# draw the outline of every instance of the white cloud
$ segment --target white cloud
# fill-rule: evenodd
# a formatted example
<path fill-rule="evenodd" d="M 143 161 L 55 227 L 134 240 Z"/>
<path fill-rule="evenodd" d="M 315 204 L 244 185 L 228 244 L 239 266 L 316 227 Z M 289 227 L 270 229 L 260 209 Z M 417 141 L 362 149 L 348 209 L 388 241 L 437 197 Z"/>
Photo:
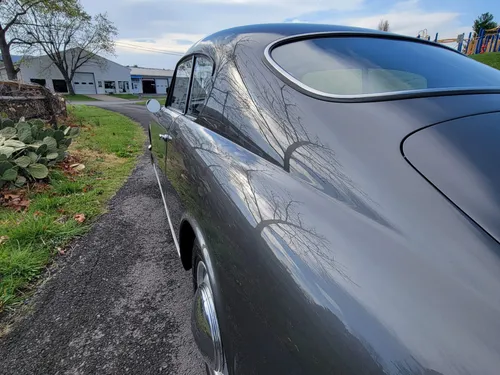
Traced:
<path fill-rule="evenodd" d="M 368 17 L 347 19 L 346 24 L 354 26 L 376 29 L 381 19 L 388 20 L 392 32 L 408 35 L 417 36 L 420 30 L 427 29 L 429 33 L 433 33 L 441 31 L 451 27 L 455 28 L 457 24 L 456 22 L 460 13 L 444 12 L 428 13 L 418 10 L 416 11 L 399 11 L 376 15 Z"/>
<path fill-rule="evenodd" d="M 269 7 L 274 6 L 283 7 L 296 12 L 296 14 L 300 14 L 300 12 L 310 12 L 325 9 L 345 11 L 346 10 L 352 10 L 359 9 L 364 4 L 365 0 L 311 0 L 307 1 L 301 0 L 274 0 L 271 2 L 268 0 L 184 0 L 184 2 L 216 4 L 236 5 L 255 6 L 265 6 Z"/>
<path fill-rule="evenodd" d="M 188 50 L 190 46 L 204 37 L 204 34 L 167 33 L 164 33 L 159 37 L 146 39 L 143 41 L 138 41 L 135 39 L 126 38 L 117 40 L 117 50 L 132 50 L 135 48 L 143 50 L 146 49 L 151 49 L 151 53 L 157 53 L 153 50 L 161 50 L 173 52 L 184 53 Z M 187 43 L 191 41 L 191 44 Z"/>
<path fill-rule="evenodd" d="M 371 11 L 372 0 L 203 0 L 107 0 L 82 0 L 84 6 L 91 14 L 113 9 L 109 16 L 114 21 L 120 32 L 118 41 L 130 46 L 117 45 L 117 62 L 124 64 L 136 64 L 172 68 L 179 57 L 144 51 L 144 47 L 152 49 L 159 49 L 180 52 L 185 52 L 192 43 L 207 35 L 222 29 L 246 24 L 290 21 L 295 22 L 309 21 L 376 28 L 381 19 L 389 20 L 392 32 L 416 36 L 420 30 L 427 29 L 432 39 L 438 31 L 440 39 L 456 37 L 459 33 L 471 31 L 469 27 L 465 27 L 459 23 L 460 8 L 429 12 L 420 0 L 408 0 L 396 1 L 392 6 Z M 129 45 L 143 47 L 135 49 Z"/>
<path fill-rule="evenodd" d="M 452 38 L 462 33 L 468 33 L 471 29 L 460 24 L 459 19 L 461 13 L 454 11 L 443 11 L 429 12 L 424 10 L 419 0 L 406 0 L 394 4 L 392 8 L 388 11 L 365 16 L 344 18 L 340 19 L 336 18 L 321 19 L 317 22 L 334 23 L 339 23 L 345 25 L 354 26 L 372 29 L 376 29 L 381 19 L 388 20 L 390 25 L 390 31 L 395 33 L 412 36 L 417 36 L 420 31 L 426 30 L 433 40 L 436 33 L 439 33 L 439 38 Z"/>
<path fill-rule="evenodd" d="M 419 2 L 419 0 L 403 0 L 405 1 L 401 1 L 395 4 L 392 9 L 394 11 L 407 11 L 412 10 L 418 8 Z"/>

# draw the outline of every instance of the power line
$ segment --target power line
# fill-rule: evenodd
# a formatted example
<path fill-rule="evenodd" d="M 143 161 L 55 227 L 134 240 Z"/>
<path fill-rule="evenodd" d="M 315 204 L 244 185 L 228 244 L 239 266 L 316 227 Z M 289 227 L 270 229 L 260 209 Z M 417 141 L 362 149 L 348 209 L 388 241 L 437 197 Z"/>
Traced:
<path fill-rule="evenodd" d="M 151 47 L 140 46 L 127 43 L 123 42 L 115 42 L 116 45 L 128 48 L 132 48 L 141 50 L 149 52 L 153 52 L 170 55 L 179 56 L 184 56 L 184 53 L 173 51 L 158 49 Z M 43 25 L 24 22 L 18 22 L 15 24 L 19 25 L 30 26 L 50 28 L 58 30 L 66 30 L 63 28 L 59 28 L 55 26 L 51 25 Z"/>
<path fill-rule="evenodd" d="M 122 42 L 115 42 L 116 45 L 124 47 L 129 48 L 137 49 L 149 52 L 152 52 L 164 54 L 178 56 L 184 56 L 184 53 L 173 51 L 158 49 L 150 47 L 140 46 L 126 43 Z"/>

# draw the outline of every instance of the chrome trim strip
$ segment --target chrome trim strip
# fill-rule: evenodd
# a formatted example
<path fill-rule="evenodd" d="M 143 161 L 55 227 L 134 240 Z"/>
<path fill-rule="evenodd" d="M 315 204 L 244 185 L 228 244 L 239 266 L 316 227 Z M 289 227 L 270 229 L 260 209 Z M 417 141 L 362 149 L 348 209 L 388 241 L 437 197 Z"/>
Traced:
<path fill-rule="evenodd" d="M 168 208 L 166 201 L 166 200 L 159 177 L 155 164 L 152 164 L 153 168 L 159 187 L 167 217 L 170 229 L 176 249 L 179 257 L 180 257 L 180 248 L 177 240 L 175 231 L 174 231 Z"/>
<path fill-rule="evenodd" d="M 162 111 L 167 112 L 172 116 L 174 120 L 178 117 L 182 115 L 183 115 L 183 113 L 176 109 L 170 106 L 163 106 L 161 109 Z"/>
<path fill-rule="evenodd" d="M 461 53 L 450 48 L 437 43 L 416 38 L 393 34 L 384 34 L 361 32 L 347 31 L 333 31 L 331 32 L 318 32 L 287 36 L 279 39 L 271 43 L 265 48 L 264 55 L 267 62 L 281 75 L 302 89 L 315 95 L 326 98 L 342 100 L 367 99 L 377 99 L 389 97 L 405 96 L 406 97 L 415 95 L 416 96 L 424 94 L 441 93 L 445 94 L 450 93 L 470 92 L 477 91 L 496 92 L 500 91 L 500 87 L 461 87 L 449 88 L 427 89 L 385 92 L 381 93 L 352 95 L 344 95 L 327 93 L 310 87 L 306 85 L 291 75 L 272 59 L 271 53 L 273 49 L 282 45 L 306 39 L 313 39 L 313 37 L 324 37 L 330 35 L 334 37 L 364 36 L 374 38 L 395 39 L 431 45 L 440 48 L 444 48 L 462 55 Z"/>

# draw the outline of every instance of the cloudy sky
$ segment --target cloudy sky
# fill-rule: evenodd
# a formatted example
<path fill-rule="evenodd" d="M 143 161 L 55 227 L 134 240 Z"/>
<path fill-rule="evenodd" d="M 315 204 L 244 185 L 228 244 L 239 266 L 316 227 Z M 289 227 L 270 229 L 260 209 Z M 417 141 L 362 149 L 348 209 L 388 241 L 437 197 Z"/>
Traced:
<path fill-rule="evenodd" d="M 90 14 L 106 12 L 119 30 L 117 41 L 116 56 L 111 58 L 121 64 L 160 68 L 173 68 L 180 56 L 164 54 L 165 51 L 183 53 L 196 41 L 209 34 L 225 28 L 247 24 L 277 22 L 303 22 L 326 23 L 376 28 L 381 19 L 388 19 L 393 32 L 414 36 L 421 30 L 426 29 L 433 38 L 438 31 L 440 38 L 452 38 L 463 32 L 469 32 L 474 19 L 483 12 L 497 13 L 500 21 L 500 3 L 492 0 L 81 0 L 84 6 Z"/>

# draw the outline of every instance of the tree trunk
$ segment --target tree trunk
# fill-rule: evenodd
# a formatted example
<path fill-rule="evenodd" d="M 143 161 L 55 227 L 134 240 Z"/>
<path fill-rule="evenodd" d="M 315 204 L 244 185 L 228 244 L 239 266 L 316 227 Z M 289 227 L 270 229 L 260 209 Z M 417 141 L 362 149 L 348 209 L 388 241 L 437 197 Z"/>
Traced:
<path fill-rule="evenodd" d="M 11 55 L 9 46 L 6 40 L 5 31 L 1 30 L 0 33 L 0 51 L 2 55 L 3 62 L 6 70 L 8 79 L 11 80 L 17 80 L 17 71 L 13 63 Z"/>
<path fill-rule="evenodd" d="M 70 78 L 66 79 L 65 79 L 67 86 L 69 95 L 75 95 L 74 88 L 73 88 L 71 80 L 68 79 Z"/>
<path fill-rule="evenodd" d="M 66 83 L 69 95 L 75 95 L 74 88 L 73 88 L 71 79 L 68 74 L 65 70 L 58 67 L 62 74 Z"/>

